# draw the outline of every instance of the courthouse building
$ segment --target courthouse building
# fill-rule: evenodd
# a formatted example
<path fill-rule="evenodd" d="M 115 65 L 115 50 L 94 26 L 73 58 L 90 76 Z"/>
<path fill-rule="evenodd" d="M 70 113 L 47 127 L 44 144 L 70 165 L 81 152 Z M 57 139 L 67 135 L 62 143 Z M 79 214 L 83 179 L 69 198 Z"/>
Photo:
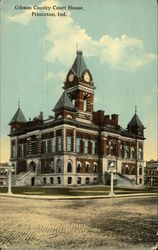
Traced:
<path fill-rule="evenodd" d="M 66 77 L 64 84 L 64 90 L 54 108 L 54 115 L 45 120 L 43 118 L 43 114 L 41 111 L 39 116 L 27 121 L 22 111 L 19 107 L 9 124 L 10 128 L 11 161 L 15 166 L 17 178 L 16 184 L 23 185 L 84 185 L 102 183 L 106 184 L 106 174 L 108 173 L 110 161 L 114 161 L 117 173 L 128 178 L 135 180 L 137 184 L 143 184 L 144 180 L 144 161 L 143 159 L 144 127 L 136 112 L 133 117 L 129 122 L 125 130 L 120 126 L 117 114 L 108 115 L 102 110 L 94 111 L 94 92 L 95 88 L 92 75 L 85 62 L 81 51 L 77 51 L 75 60 Z"/>

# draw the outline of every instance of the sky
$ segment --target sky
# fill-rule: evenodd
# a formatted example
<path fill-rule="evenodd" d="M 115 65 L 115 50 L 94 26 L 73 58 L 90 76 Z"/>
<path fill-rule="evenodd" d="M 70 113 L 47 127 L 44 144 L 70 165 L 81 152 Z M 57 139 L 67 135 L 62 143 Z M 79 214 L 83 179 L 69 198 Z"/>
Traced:
<path fill-rule="evenodd" d="M 62 0 L 1 0 L 1 10 L 1 98 L 0 109 L 1 113 L 0 120 L 0 162 L 4 162 L 8 161 L 10 156 L 9 141 L 9 128 L 8 124 L 18 108 L 18 100 L 26 119 L 33 118 L 43 111 L 45 120 L 48 116 L 53 114 L 52 110 L 63 92 L 63 83 L 68 72 L 71 67 L 76 56 L 76 49 L 77 47 L 83 51 L 83 55 L 87 65 L 93 77 L 96 88 L 95 92 L 94 107 L 95 110 L 105 110 L 105 114 L 119 114 L 119 124 L 125 129 L 135 112 L 135 104 L 137 107 L 137 113 L 145 127 L 145 160 L 157 159 L 157 43 L 157 0 L 151 0 L 68 0 L 70 1 Z M 32 16 L 32 12 L 36 13 L 53 13 L 57 16 Z M 68 6 L 78 7 L 82 7 L 81 10 L 67 10 Z M 52 6 L 62 7 L 66 6 L 66 10 L 54 10 Z M 65 13 L 66 16 L 58 16 L 58 12 Z M 41 8 L 51 7 L 50 11 Z M 31 10 L 26 8 L 31 7 Z"/>

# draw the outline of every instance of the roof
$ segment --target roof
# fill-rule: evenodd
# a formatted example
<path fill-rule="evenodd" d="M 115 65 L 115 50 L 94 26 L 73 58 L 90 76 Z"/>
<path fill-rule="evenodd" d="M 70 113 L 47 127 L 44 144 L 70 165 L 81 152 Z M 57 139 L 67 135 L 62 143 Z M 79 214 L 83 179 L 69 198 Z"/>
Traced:
<path fill-rule="evenodd" d="M 77 51 L 77 55 L 73 64 L 71 68 L 71 69 L 73 72 L 77 77 L 81 77 L 84 71 L 88 69 L 85 62 L 82 53 L 83 55 L 82 51 L 78 50 Z"/>
<path fill-rule="evenodd" d="M 18 123 L 26 123 L 27 121 L 23 113 L 19 107 L 15 114 L 11 120 L 9 124 Z"/>
<path fill-rule="evenodd" d="M 139 128 L 145 129 L 144 125 L 142 123 L 139 118 L 137 114 L 135 113 L 133 117 L 129 123 L 128 126 L 131 126 Z"/>
<path fill-rule="evenodd" d="M 66 92 L 67 91 L 64 91 L 57 103 L 54 108 L 54 112 L 55 111 L 62 109 L 66 109 L 74 111 L 76 111 L 76 109 L 72 103 L 69 97 Z"/>

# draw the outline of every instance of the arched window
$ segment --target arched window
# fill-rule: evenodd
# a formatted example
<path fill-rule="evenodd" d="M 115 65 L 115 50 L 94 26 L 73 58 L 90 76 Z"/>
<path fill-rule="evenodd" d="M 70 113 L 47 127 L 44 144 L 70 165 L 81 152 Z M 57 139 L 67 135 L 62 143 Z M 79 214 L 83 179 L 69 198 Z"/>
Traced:
<path fill-rule="evenodd" d="M 126 175 L 130 174 L 129 173 L 129 167 L 130 166 L 126 165 Z"/>
<path fill-rule="evenodd" d="M 134 159 L 135 157 L 135 153 L 134 148 L 131 148 L 131 159 Z"/>
<path fill-rule="evenodd" d="M 85 172 L 88 173 L 90 172 L 90 164 L 88 163 L 86 163 Z"/>
<path fill-rule="evenodd" d="M 72 184 L 72 177 L 68 177 L 68 184 Z"/>
<path fill-rule="evenodd" d="M 139 169 L 139 175 L 142 175 L 142 166 L 140 164 Z"/>
<path fill-rule="evenodd" d="M 93 173 L 97 173 L 97 164 L 95 162 L 93 165 Z"/>
<path fill-rule="evenodd" d="M 77 173 L 81 173 L 82 171 L 82 166 L 81 162 L 77 162 L 77 166 L 76 171 Z"/>
<path fill-rule="evenodd" d="M 72 166 L 71 162 L 68 162 L 67 167 L 67 172 L 70 173 L 72 172 Z"/>
<path fill-rule="evenodd" d="M 61 173 L 61 160 L 59 158 L 57 161 L 56 171 L 57 173 Z"/>
<path fill-rule="evenodd" d="M 81 184 L 81 177 L 77 177 L 77 184 Z"/>
<path fill-rule="evenodd" d="M 46 182 L 46 177 L 43 177 L 43 183 L 45 186 Z"/>
<path fill-rule="evenodd" d="M 136 174 L 135 173 L 135 166 L 132 166 L 132 175 Z"/>
<path fill-rule="evenodd" d="M 29 163 L 29 171 L 34 172 L 35 172 L 36 168 L 35 162 L 34 161 L 31 161 L 30 165 Z"/>
<path fill-rule="evenodd" d="M 94 179 L 94 184 L 97 184 L 98 182 L 98 178 L 96 176 Z"/>
<path fill-rule="evenodd" d="M 90 184 L 90 178 L 88 176 L 85 180 L 85 184 L 88 184 L 86 185 Z"/>
<path fill-rule="evenodd" d="M 50 177 L 50 184 L 53 184 L 54 182 L 53 177 Z"/>
<path fill-rule="evenodd" d="M 61 184 L 61 177 L 57 177 L 57 183 L 60 184 Z"/>

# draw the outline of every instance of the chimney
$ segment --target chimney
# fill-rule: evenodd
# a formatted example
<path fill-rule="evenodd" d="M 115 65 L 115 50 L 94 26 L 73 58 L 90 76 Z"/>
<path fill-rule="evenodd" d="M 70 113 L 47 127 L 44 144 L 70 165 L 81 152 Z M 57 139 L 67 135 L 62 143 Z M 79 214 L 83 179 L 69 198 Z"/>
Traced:
<path fill-rule="evenodd" d="M 43 120 L 43 112 L 40 112 L 39 118 L 41 119 L 39 120 Z"/>
<path fill-rule="evenodd" d="M 111 117 L 111 119 L 114 124 L 114 125 L 118 125 L 118 115 L 116 114 L 112 114 Z"/>

